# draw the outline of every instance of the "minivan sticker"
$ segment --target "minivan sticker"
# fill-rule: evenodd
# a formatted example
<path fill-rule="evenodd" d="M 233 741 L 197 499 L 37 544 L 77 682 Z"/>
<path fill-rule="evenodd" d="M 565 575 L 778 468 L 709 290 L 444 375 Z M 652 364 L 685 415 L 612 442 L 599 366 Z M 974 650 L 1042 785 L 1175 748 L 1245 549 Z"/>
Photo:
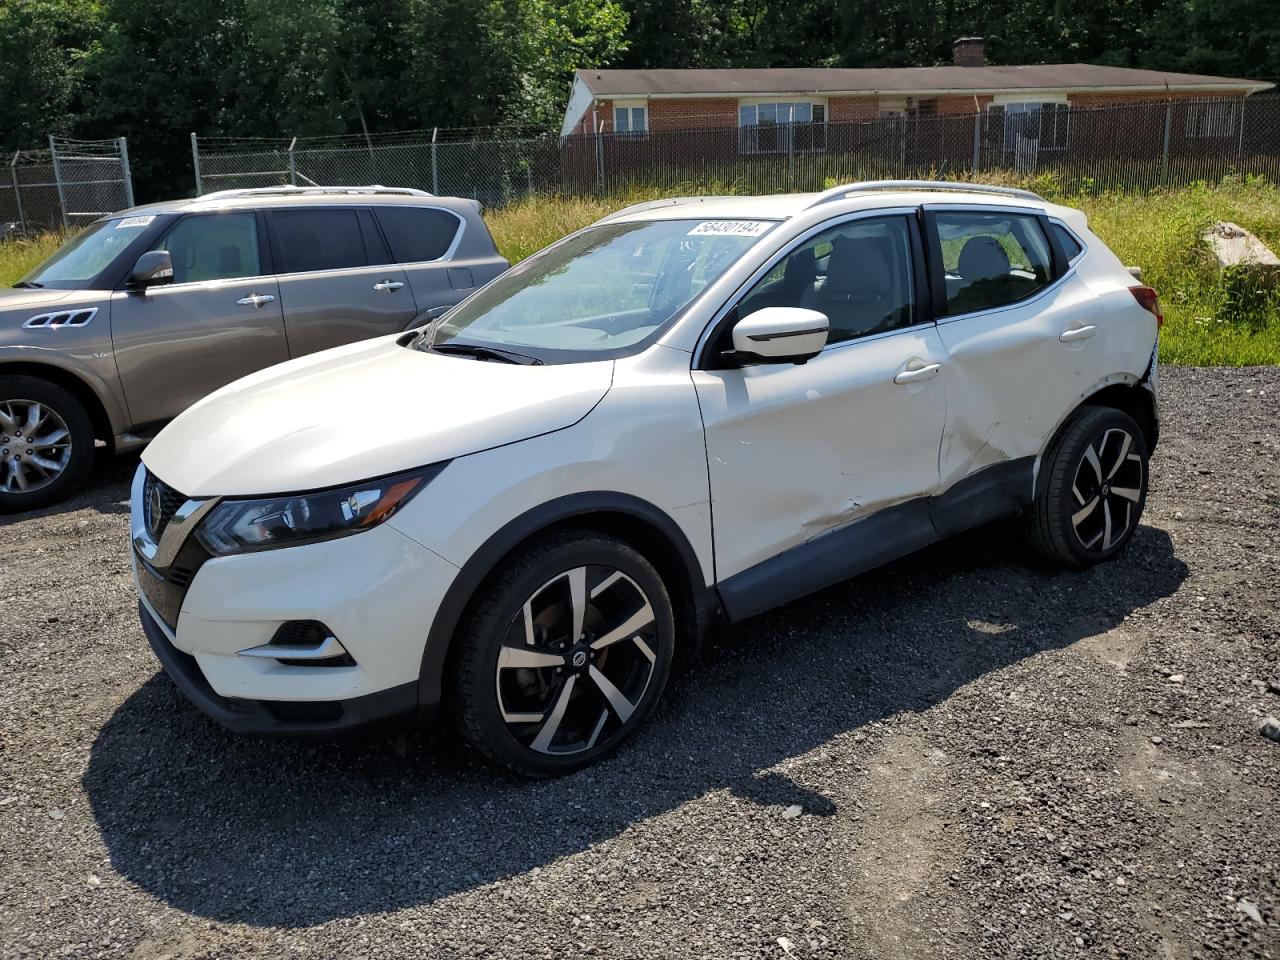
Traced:
<path fill-rule="evenodd" d="M 116 222 L 115 229 L 121 229 L 145 227 L 152 223 L 155 218 L 153 215 L 147 215 L 122 218 Z"/>
<path fill-rule="evenodd" d="M 773 223 L 766 221 L 755 221 L 726 220 L 722 221 L 707 221 L 699 224 L 689 231 L 688 236 L 737 236 L 754 237 L 759 236 L 771 227 Z"/>

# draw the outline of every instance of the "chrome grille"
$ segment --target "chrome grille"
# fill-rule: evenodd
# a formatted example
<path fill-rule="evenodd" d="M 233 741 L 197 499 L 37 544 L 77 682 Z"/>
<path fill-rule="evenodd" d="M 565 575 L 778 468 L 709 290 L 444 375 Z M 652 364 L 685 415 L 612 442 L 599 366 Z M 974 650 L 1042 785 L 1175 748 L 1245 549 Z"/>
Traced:
<path fill-rule="evenodd" d="M 143 494 L 143 505 L 146 528 L 152 539 L 158 542 L 165 528 L 175 513 L 188 498 L 175 490 L 148 471 L 145 480 Z"/>

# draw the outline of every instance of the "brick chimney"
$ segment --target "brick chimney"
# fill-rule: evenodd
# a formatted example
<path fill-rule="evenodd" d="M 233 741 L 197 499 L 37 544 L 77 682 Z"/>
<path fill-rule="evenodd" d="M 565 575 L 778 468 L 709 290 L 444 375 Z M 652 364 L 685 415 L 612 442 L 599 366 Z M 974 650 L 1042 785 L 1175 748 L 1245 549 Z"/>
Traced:
<path fill-rule="evenodd" d="M 985 66 L 985 58 L 984 41 L 982 37 L 963 37 L 953 42 L 953 64 L 959 66 Z"/>

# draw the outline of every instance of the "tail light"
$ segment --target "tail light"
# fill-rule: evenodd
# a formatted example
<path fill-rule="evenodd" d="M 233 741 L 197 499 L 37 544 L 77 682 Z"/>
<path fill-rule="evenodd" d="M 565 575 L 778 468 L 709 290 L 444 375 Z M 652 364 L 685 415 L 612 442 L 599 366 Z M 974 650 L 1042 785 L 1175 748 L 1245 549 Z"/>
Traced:
<path fill-rule="evenodd" d="M 1164 319 L 1157 292 L 1154 288 L 1147 286 L 1133 286 L 1128 288 L 1140 306 L 1155 316 L 1158 329 L 1163 325 Z"/>

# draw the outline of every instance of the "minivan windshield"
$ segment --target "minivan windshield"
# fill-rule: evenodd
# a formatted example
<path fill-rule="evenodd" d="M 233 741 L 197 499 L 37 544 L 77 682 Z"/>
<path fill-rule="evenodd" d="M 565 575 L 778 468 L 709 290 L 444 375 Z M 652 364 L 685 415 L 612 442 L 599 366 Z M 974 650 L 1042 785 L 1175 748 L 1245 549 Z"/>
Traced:
<path fill-rule="evenodd" d="M 129 216 L 98 221 L 77 234 L 40 265 L 15 285 L 23 287 L 77 287 L 94 278 L 109 266 L 115 258 L 155 220 L 155 216 Z"/>
<path fill-rule="evenodd" d="M 419 348 L 492 359 L 505 354 L 522 362 L 558 363 L 613 358 L 634 352 L 650 341 L 686 306 L 775 225 L 774 221 L 697 219 L 612 223 L 591 227 L 522 262 L 437 321 L 415 345 Z"/>

